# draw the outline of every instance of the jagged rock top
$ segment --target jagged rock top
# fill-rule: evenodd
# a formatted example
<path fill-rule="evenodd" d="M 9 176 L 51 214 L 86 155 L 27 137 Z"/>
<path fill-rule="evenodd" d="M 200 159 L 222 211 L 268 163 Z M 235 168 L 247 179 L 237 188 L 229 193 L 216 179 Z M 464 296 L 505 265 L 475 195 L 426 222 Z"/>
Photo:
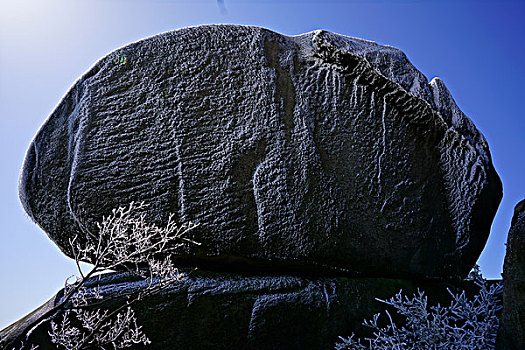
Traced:
<path fill-rule="evenodd" d="M 438 78 L 430 82 L 396 48 L 322 31 L 289 37 L 255 26 L 211 25 L 180 29 L 132 43 L 103 58 L 75 83 L 37 134 L 28 151 L 20 182 L 20 197 L 26 211 L 40 225 L 65 253 L 70 255 L 69 238 L 95 232 L 95 223 L 114 208 L 136 200 L 148 202 L 150 220 L 161 222 L 174 212 L 180 222 L 193 221 L 201 223 L 193 238 L 203 245 L 176 254 L 180 263 L 215 266 L 219 269 L 242 265 L 249 269 L 328 271 L 365 275 L 438 277 L 465 275 L 476 261 L 484 245 L 501 196 L 501 183 L 493 168 L 486 140 L 457 106 L 443 83 Z"/>

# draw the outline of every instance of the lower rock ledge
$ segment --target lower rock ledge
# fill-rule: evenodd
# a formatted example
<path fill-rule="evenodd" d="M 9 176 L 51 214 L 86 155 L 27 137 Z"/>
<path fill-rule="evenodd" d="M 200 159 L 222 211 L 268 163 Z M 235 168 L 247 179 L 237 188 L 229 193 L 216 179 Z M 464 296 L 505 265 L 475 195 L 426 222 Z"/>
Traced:
<path fill-rule="evenodd" d="M 410 295 L 420 289 L 428 295 L 429 304 L 447 304 L 449 299 L 447 289 L 455 290 L 459 288 L 473 292 L 477 288 L 470 282 L 458 282 L 416 281 L 380 278 L 334 278 L 279 276 L 251 276 L 203 271 L 194 271 L 182 280 L 136 302 L 132 306 L 139 324 L 151 342 L 150 346 L 136 345 L 135 349 L 332 349 L 340 336 L 347 336 L 354 332 L 359 335 L 365 335 L 367 331 L 362 325 L 362 321 L 385 309 L 385 305 L 374 299 L 388 299 L 401 290 Z M 146 282 L 126 273 L 109 273 L 89 279 L 85 286 L 89 289 L 99 285 L 106 309 L 112 309 L 126 302 L 126 294 L 138 292 L 146 286 Z M 27 332 L 28 323 L 61 301 L 62 290 L 55 297 L 33 312 L 0 332 L 1 344 L 7 344 L 18 335 Z M 49 322 L 34 328 L 26 343 L 38 345 L 39 350 L 56 349 L 48 334 L 50 327 Z"/>

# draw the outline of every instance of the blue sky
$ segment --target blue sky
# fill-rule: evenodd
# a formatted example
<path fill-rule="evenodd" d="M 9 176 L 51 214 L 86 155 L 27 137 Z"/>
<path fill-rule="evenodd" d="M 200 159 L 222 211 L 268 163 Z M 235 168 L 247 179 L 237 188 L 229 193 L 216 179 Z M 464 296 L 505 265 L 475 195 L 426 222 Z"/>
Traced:
<path fill-rule="evenodd" d="M 76 79 L 101 57 L 118 47 L 151 35 L 191 25 L 214 23 L 230 23 L 260 25 L 288 35 L 294 35 L 317 29 L 324 29 L 398 47 L 406 53 L 413 64 L 430 79 L 438 75 L 443 79 L 462 110 L 468 115 L 487 138 L 495 166 L 503 182 L 504 196 L 493 225 L 491 236 L 479 261 L 484 275 L 490 278 L 499 278 L 502 270 L 506 238 L 514 205 L 525 196 L 524 176 L 525 170 L 525 64 L 524 26 L 525 1 L 462 1 L 458 0 L 422 1 L 367 1 L 363 0 L 347 1 L 225 0 L 226 12 L 213 0 L 176 1 L 170 0 L 0 0 L 0 233 L 0 330 L 47 300 L 62 287 L 65 279 L 76 272 L 74 263 L 63 255 L 37 226 L 30 221 L 18 201 L 17 187 L 19 171 L 28 145 L 42 123 Z"/>

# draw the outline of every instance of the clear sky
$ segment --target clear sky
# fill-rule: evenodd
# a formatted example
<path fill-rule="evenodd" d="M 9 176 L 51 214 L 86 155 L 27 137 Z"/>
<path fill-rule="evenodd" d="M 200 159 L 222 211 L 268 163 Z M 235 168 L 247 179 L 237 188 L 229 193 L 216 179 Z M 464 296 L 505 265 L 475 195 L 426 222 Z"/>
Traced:
<path fill-rule="evenodd" d="M 283 0 L 225 0 L 223 10 L 216 0 L 0 0 L 0 267 L 0 329 L 23 316 L 47 300 L 63 286 L 65 278 L 76 272 L 74 263 L 63 255 L 39 228 L 28 219 L 19 203 L 17 191 L 18 177 L 26 149 L 40 126 L 75 80 L 100 58 L 118 47 L 151 35 L 191 25 L 214 23 L 228 23 L 260 25 L 291 36 L 320 28 L 401 48 L 414 65 L 430 79 L 436 76 L 442 77 L 458 104 L 487 138 L 495 166 L 503 182 L 504 196 L 493 225 L 491 235 L 479 262 L 486 278 L 499 278 L 502 270 L 506 238 L 514 205 L 525 196 L 524 176 L 525 172 L 525 64 L 524 26 L 525 1 L 395 0 L 374 1 L 356 0 L 343 1 Z"/>

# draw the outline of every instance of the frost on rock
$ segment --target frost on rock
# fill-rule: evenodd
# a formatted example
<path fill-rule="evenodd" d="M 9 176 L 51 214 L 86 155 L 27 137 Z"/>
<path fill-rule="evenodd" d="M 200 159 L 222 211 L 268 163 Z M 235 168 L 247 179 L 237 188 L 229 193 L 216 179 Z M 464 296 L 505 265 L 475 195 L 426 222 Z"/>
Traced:
<path fill-rule="evenodd" d="M 411 276 L 434 277 L 465 276 L 476 261 L 484 245 L 502 193 L 500 180 L 493 168 L 485 139 L 457 106 L 440 80 L 429 82 L 398 49 L 321 30 L 290 37 L 257 27 L 226 25 L 211 25 L 180 29 L 132 43 L 101 59 L 74 84 L 37 134 L 28 150 L 20 182 L 20 198 L 27 212 L 65 253 L 72 256 L 68 240 L 77 235 L 81 241 L 109 209 L 134 201 L 149 202 L 147 219 L 163 225 L 173 212 L 175 222 L 200 222 L 189 238 L 202 244 L 171 255 L 175 264 L 258 270 L 333 272 L 357 276 Z"/>

